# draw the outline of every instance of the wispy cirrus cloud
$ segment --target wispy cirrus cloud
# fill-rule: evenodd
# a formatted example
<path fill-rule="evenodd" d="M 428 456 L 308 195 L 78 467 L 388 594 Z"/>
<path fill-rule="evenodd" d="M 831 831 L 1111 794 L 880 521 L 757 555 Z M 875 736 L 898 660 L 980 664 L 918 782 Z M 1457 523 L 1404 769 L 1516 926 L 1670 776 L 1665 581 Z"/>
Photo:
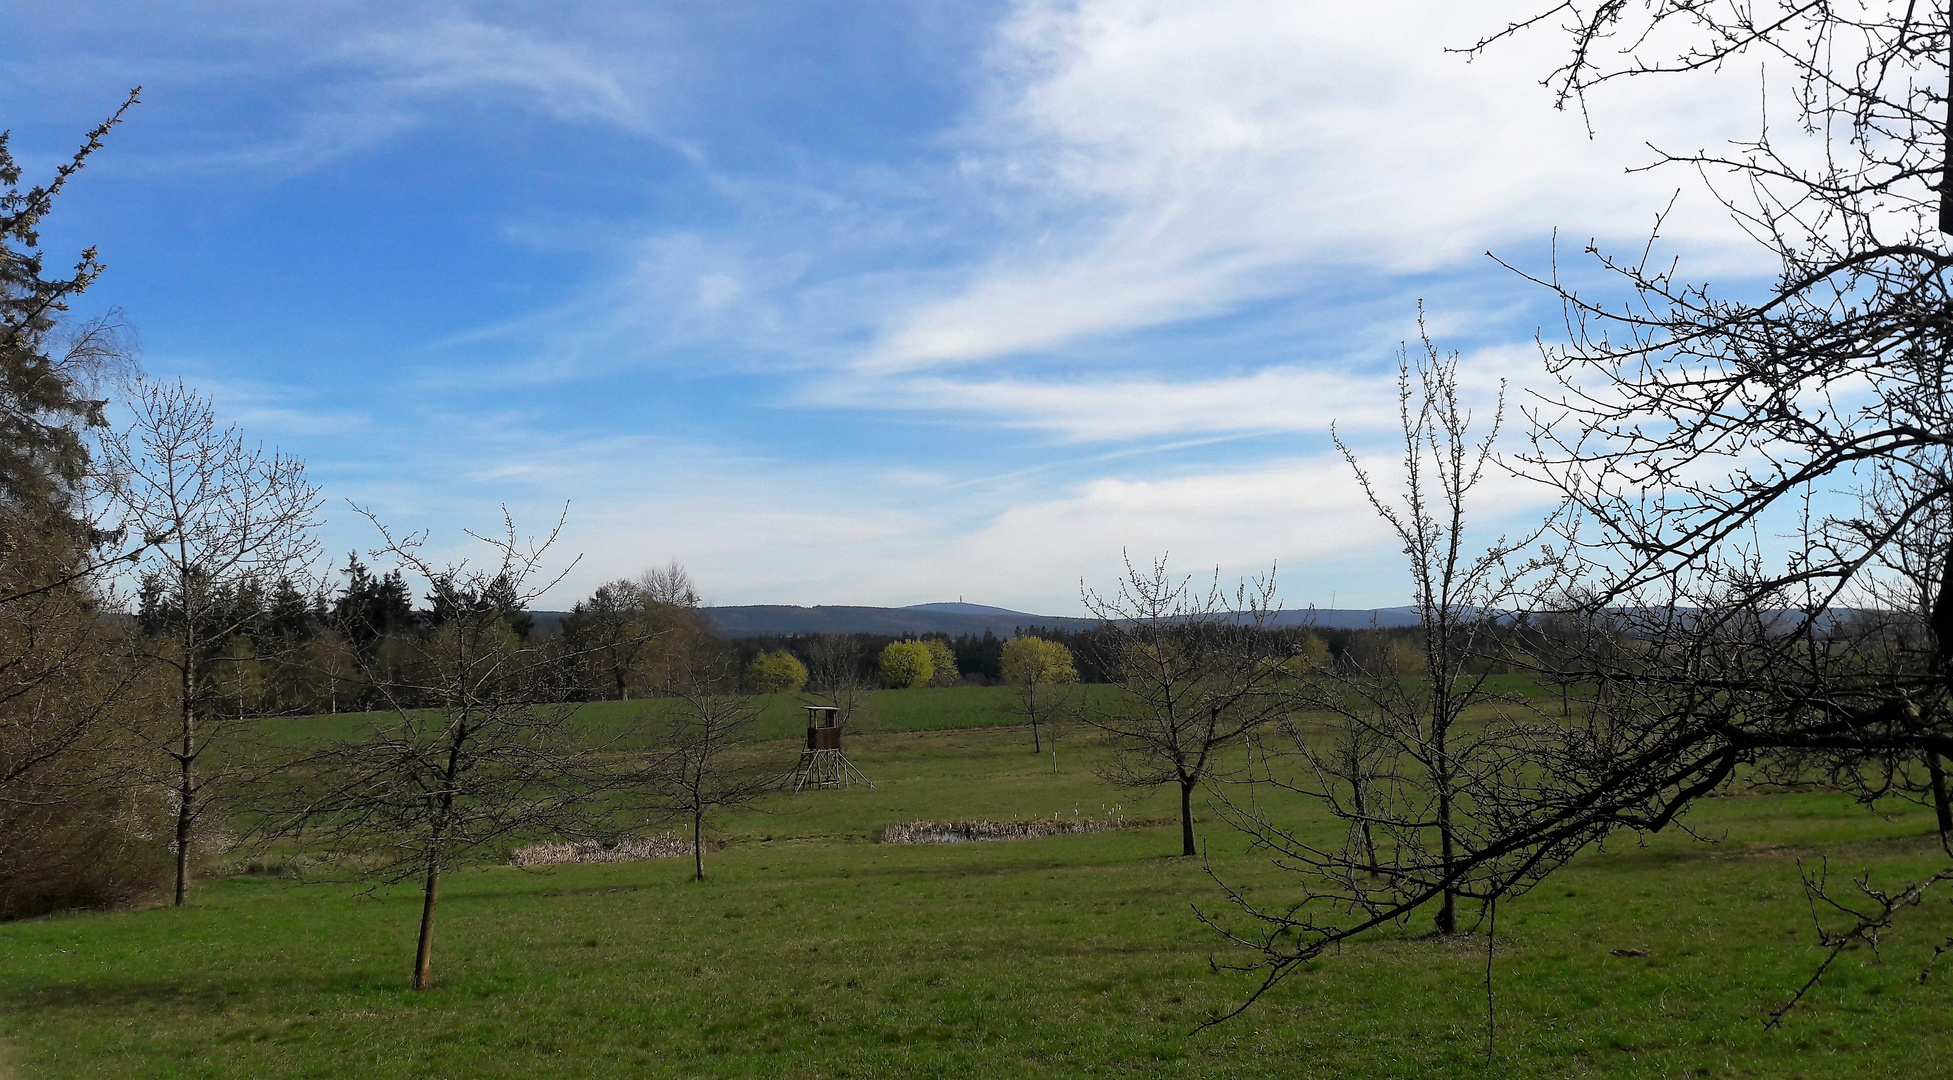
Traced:
<path fill-rule="evenodd" d="M 1504 24 L 1496 5 L 1295 3 L 1284 0 L 1224 0 L 1193 6 L 1145 0 L 1090 0 L 1075 4 L 1027 0 L 998 31 L 985 99 L 953 137 L 967 176 L 994 204 L 1001 239 L 954 290 L 891 314 L 864 364 L 884 371 L 976 362 L 1211 316 L 1260 299 L 1297 292 L 1338 273 L 1419 274 L 1478 258 L 1488 246 L 1539 239 L 1560 223 L 1614 238 L 1642 236 L 1668 197 L 1670 180 L 1624 173 L 1641 160 L 1643 139 L 1693 146 L 1720 140 L 1754 122 L 1744 106 L 1712 113 L 1645 94 L 1602 143 L 1589 140 L 1579 115 L 1555 113 L 1536 81 L 1560 45 L 1547 34 L 1502 48 L 1495 63 L 1471 64 L 1443 52 Z M 1668 225 L 1674 241 L 1715 247 L 1740 239 L 1711 208 L 1686 203 Z"/>
<path fill-rule="evenodd" d="M 365 31 L 327 51 L 321 58 L 370 75 L 378 96 L 405 99 L 490 94 L 513 106 L 536 111 L 569 122 L 595 121 L 624 128 L 646 128 L 651 117 L 646 92 L 657 85 L 665 69 L 655 56 L 637 56 L 630 64 L 598 52 L 589 41 L 550 40 L 532 27 L 520 29 L 451 13 L 441 17 Z"/>
<path fill-rule="evenodd" d="M 710 5 L 407 4 L 230 9 L 195 19 L 79 2 L 93 29 L 44 16 L 41 70 L 0 59 L 10 89 L 52 98 L 53 73 L 158 71 L 139 127 L 89 177 L 167 171 L 123 228 L 152 230 L 154 289 L 136 316 L 173 344 L 157 365 L 196 372 L 234 416 L 305 454 L 335 489 L 403 524 L 492 527 L 499 502 L 536 525 L 572 506 L 564 549 L 588 555 L 559 595 L 563 605 L 600 580 L 679 557 L 720 601 L 911 602 L 963 595 L 1035 610 L 1074 611 L 1078 585 L 1110 582 L 1122 550 L 1243 574 L 1280 561 L 1292 600 L 1400 602 L 1393 546 L 1322 439 L 1332 418 L 1360 452 L 1387 463 L 1395 416 L 1394 353 L 1427 298 L 1440 345 L 1459 344 L 1480 416 L 1501 378 L 1521 385 L 1536 371 L 1534 294 L 1482 260 L 1485 247 L 1539 258 L 1556 224 L 1586 236 L 1638 238 L 1675 181 L 1627 174 L 1644 140 L 1703 146 L 1744 125 L 1745 95 L 1692 111 L 1641 90 L 1595 143 L 1534 84 L 1552 58 L 1523 43 L 1474 66 L 1442 52 L 1506 21 L 1500 3 L 1356 5 L 1288 0 L 1027 0 L 961 17 L 959 41 L 900 51 L 943 26 L 926 0 L 886 37 L 848 36 L 901 5 L 869 2 L 844 19 Z M 199 242 L 230 252 L 224 274 L 179 257 L 177 217 L 190 188 L 212 206 Z M 1669 232 L 1684 248 L 1725 258 L 1724 234 L 1685 201 Z M 1496 514 L 1535 512 L 1541 494 L 1513 483 L 1490 492 Z M 332 534 L 336 552 L 371 539 L 357 519 Z M 956 71 L 918 80 L 919 56 L 953 58 Z M 112 38 L 127 48 L 92 66 L 75 58 Z"/>
<path fill-rule="evenodd" d="M 296 6 L 254 10 L 248 19 L 184 20 L 155 11 L 106 13 L 82 6 L 75 17 L 91 51 L 83 62 L 21 75 L 53 86 L 81 78 L 92 83 L 147 82 L 151 109 L 195 109 L 200 123 L 176 145 L 145 157 L 148 167 L 170 170 L 242 170 L 279 176 L 297 175 L 435 127 L 480 122 L 481 114 L 533 117 L 560 124 L 596 125 L 640 137 L 658 137 L 658 109 L 667 80 L 684 65 L 682 51 L 671 47 L 657 11 L 631 8 L 565 13 L 544 20 L 506 9 L 494 16 L 446 3 L 405 3 L 384 8 Z M 227 99 L 219 110 L 196 107 L 249 86 L 248 108 Z"/>
<path fill-rule="evenodd" d="M 568 306 L 485 332 L 536 340 L 531 358 L 506 372 L 514 382 L 580 378 L 607 367 L 702 357 L 725 367 L 803 373 L 779 394 L 780 404 L 960 415 L 1080 442 L 1230 432 L 1322 430 L 1333 415 L 1358 428 L 1389 414 L 1389 353 L 1407 333 L 1418 278 L 1467 273 L 1489 247 L 1518 247 L 1537 261 L 1556 225 L 1572 224 L 1588 235 L 1639 238 L 1672 195 L 1667 179 L 1625 172 L 1644 160 L 1643 139 L 1699 146 L 1743 126 L 1745 107 L 1712 114 L 1657 95 L 1595 143 L 1578 115 L 1555 113 L 1535 79 L 1552 61 L 1550 38 L 1508 47 L 1479 65 L 1443 52 L 1503 23 L 1496 8 L 1417 3 L 1382 9 L 1270 0 L 1223 0 L 1195 7 L 1140 0 L 1025 1 L 995 29 L 969 110 L 931 154 L 871 168 L 832 162 L 766 180 L 705 169 L 733 212 L 718 229 L 664 228 L 630 241 L 603 285 Z M 1287 304 L 1291 349 L 1245 357 L 1152 335 L 1232 316 L 1267 300 Z M 1355 278 L 1401 298 L 1401 315 L 1358 349 L 1311 339 L 1307 324 L 1352 317 L 1342 286 Z M 1670 241 L 1725 260 L 1741 259 L 1721 218 L 1686 202 L 1667 224 Z M 1524 377 L 1537 370 L 1530 351 L 1500 353 L 1499 375 Z M 1436 322 L 1486 322 L 1484 310 L 1460 318 L 1437 300 Z M 1125 359 L 1143 353 L 1153 373 L 1137 376 Z"/>
<path fill-rule="evenodd" d="M 948 377 L 925 373 L 844 383 L 809 392 L 819 403 L 867 409 L 918 410 L 980 418 L 1006 426 L 1043 432 L 1067 443 L 1100 443 L 1237 434 L 1326 435 L 1331 424 L 1362 439 L 1393 428 L 1399 420 L 1395 370 L 1384 345 L 1363 356 L 1343 357 L 1344 362 L 1272 365 L 1240 373 L 1191 374 L 1177 378 L 1136 377 L 1112 371 L 1089 379 Z M 1468 402 L 1489 416 L 1500 391 L 1536 375 L 1538 353 L 1521 345 L 1475 349 L 1461 363 L 1460 385 Z"/>

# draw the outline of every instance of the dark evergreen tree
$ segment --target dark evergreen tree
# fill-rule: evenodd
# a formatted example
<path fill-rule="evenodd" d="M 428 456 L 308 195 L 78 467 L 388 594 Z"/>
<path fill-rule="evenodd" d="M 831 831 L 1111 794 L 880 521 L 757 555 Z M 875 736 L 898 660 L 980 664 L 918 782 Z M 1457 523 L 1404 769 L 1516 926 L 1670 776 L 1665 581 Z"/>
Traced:
<path fill-rule="evenodd" d="M 313 601 L 297 588 L 288 576 L 281 576 L 274 585 L 264 617 L 265 632 L 281 641 L 294 642 L 308 640 L 315 634 L 317 626 Z"/>
<path fill-rule="evenodd" d="M 382 637 L 411 630 L 416 625 L 410 594 L 398 571 L 391 571 L 383 577 L 375 577 L 355 554 L 349 554 L 347 567 L 343 570 L 348 582 L 332 605 L 331 620 L 333 626 L 359 647 L 366 648 Z"/>
<path fill-rule="evenodd" d="M 63 524 L 79 539 L 83 534 L 79 486 L 87 470 L 88 455 L 82 431 L 105 425 L 104 402 L 88 393 L 93 376 L 121 354 L 114 322 L 100 319 L 63 335 L 58 317 L 105 269 L 94 247 L 85 249 L 67 275 L 46 276 L 38 229 L 61 190 L 138 98 L 134 90 L 116 113 L 88 133 L 82 145 L 48 184 L 21 189 L 21 170 L 11 155 L 7 132 L 0 132 L 0 254 L 0 506 L 34 524 Z"/>
<path fill-rule="evenodd" d="M 960 635 L 952 641 L 952 648 L 956 657 L 959 673 L 965 677 L 980 676 L 992 682 L 1000 678 L 1004 642 L 993 631 L 986 629 L 980 638 L 972 634 Z"/>
<path fill-rule="evenodd" d="M 431 589 L 426 598 L 430 606 L 423 619 L 428 629 L 446 625 L 462 617 L 491 612 L 500 617 L 519 638 L 527 640 L 534 626 L 534 619 L 527 611 L 512 582 L 505 576 L 496 576 L 483 583 L 462 582 L 448 576 L 438 576 L 431 580 Z"/>

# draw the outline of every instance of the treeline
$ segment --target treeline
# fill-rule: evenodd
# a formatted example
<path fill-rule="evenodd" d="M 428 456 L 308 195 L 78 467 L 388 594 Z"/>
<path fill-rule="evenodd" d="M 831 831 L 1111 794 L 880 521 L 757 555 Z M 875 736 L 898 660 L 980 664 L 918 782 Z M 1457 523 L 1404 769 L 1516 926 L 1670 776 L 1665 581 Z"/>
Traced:
<path fill-rule="evenodd" d="M 787 653 L 811 668 L 819 654 L 838 646 L 846 651 L 862 679 L 875 679 L 881 654 L 891 644 L 904 641 L 941 642 L 954 658 L 958 681 L 975 685 L 993 685 L 1003 681 L 1003 661 L 1006 639 L 987 629 L 982 635 L 931 633 L 907 636 L 829 633 L 746 636 L 729 640 L 743 670 L 763 654 Z M 1255 649 L 1265 655 L 1326 656 L 1332 660 L 1398 644 L 1413 646 L 1419 635 L 1415 627 L 1317 628 L 1302 626 L 1261 627 L 1243 626 L 1241 632 L 1259 639 Z M 1063 645 L 1076 658 L 1078 681 L 1097 684 L 1119 683 L 1122 675 L 1115 657 L 1120 636 L 1103 626 L 1078 629 L 1027 626 L 1017 628 L 1012 637 L 1034 637 Z M 1474 662 L 1500 673 L 1515 670 L 1509 665 L 1481 658 Z"/>
<path fill-rule="evenodd" d="M 721 644 L 698 613 L 689 577 L 675 564 L 634 579 L 606 583 L 549 632 L 540 632 L 515 581 L 501 573 L 472 584 L 438 571 L 417 596 L 399 567 L 377 572 L 353 552 L 328 578 L 307 588 L 294 579 L 298 567 L 267 582 L 253 575 L 217 582 L 173 580 L 166 571 L 150 569 L 140 580 L 134 629 L 152 648 L 194 616 L 219 653 L 209 667 L 225 710 L 240 716 L 328 714 L 424 704 L 426 680 L 416 666 L 416 645 L 466 613 L 493 612 L 516 640 L 534 646 L 543 660 L 538 671 L 569 700 L 633 699 L 669 692 L 673 679 L 671 656 Z"/>
<path fill-rule="evenodd" d="M 331 714 L 421 703 L 413 645 L 466 610 L 493 610 L 519 640 L 534 643 L 566 701 L 629 700 L 672 695 L 675 657 L 721 650 L 731 689 L 758 692 L 776 688 L 746 675 L 761 656 L 785 653 L 807 669 L 845 667 L 865 685 L 880 681 L 881 658 L 890 645 L 905 642 L 938 643 L 954 663 L 937 665 L 932 685 L 1001 683 L 1006 639 L 987 629 L 982 635 L 794 634 L 720 639 L 698 607 L 696 590 L 687 572 L 678 564 L 602 584 L 549 631 L 540 631 L 509 580 L 493 578 L 475 591 L 450 580 L 436 580 L 417 597 L 397 567 L 378 573 L 352 552 L 327 580 L 308 590 L 287 574 L 266 583 L 255 578 L 205 586 L 199 618 L 225 631 L 212 667 L 213 693 L 236 716 Z M 1415 641 L 1416 628 L 1326 629 L 1248 626 L 1239 632 L 1259 638 L 1254 649 L 1264 655 L 1340 657 Z M 1117 635 L 1103 627 L 1076 629 L 1030 626 L 1014 633 L 1059 643 L 1075 658 L 1079 682 L 1118 683 Z M 154 570 L 141 577 L 135 627 L 152 645 L 185 619 L 184 583 Z"/>
<path fill-rule="evenodd" d="M 789 654 L 810 670 L 825 664 L 851 665 L 857 678 L 871 682 L 877 679 L 880 656 L 889 645 L 905 641 L 940 642 L 954 659 L 953 680 L 978 685 L 993 685 L 1001 679 L 1005 640 L 987 629 L 982 635 L 930 633 L 901 636 L 866 633 L 827 633 L 749 636 L 730 639 L 729 646 L 736 651 L 742 670 L 763 654 Z"/>

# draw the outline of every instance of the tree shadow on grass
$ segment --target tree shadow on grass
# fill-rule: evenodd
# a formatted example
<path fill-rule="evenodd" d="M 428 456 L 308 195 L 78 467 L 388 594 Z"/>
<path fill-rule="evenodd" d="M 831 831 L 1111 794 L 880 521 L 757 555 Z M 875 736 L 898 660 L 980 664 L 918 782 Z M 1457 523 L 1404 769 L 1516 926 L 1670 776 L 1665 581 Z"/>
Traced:
<path fill-rule="evenodd" d="M 155 979 L 42 981 L 27 986 L 0 988 L 0 1013 L 15 1017 L 66 1011 L 110 1011 L 125 1015 L 147 1009 L 214 1014 L 231 1011 L 242 1003 L 257 998 L 295 999 L 317 995 L 407 992 L 405 975 L 392 984 L 358 973 L 302 975 L 296 972 L 267 977 L 248 977 L 220 982 L 206 979 L 182 980 Z"/>

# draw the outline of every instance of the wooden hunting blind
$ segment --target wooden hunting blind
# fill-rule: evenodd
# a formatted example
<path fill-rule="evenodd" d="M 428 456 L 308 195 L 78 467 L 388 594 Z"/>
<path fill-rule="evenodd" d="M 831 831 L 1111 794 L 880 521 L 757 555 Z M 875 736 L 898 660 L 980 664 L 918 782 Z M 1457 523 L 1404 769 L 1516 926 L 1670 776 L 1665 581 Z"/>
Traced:
<path fill-rule="evenodd" d="M 842 787 L 856 779 L 872 788 L 873 786 L 846 757 L 841 748 L 842 724 L 837 707 L 809 705 L 804 707 L 808 713 L 806 742 L 796 771 L 793 789 L 796 793 L 806 786 L 825 787 Z"/>

